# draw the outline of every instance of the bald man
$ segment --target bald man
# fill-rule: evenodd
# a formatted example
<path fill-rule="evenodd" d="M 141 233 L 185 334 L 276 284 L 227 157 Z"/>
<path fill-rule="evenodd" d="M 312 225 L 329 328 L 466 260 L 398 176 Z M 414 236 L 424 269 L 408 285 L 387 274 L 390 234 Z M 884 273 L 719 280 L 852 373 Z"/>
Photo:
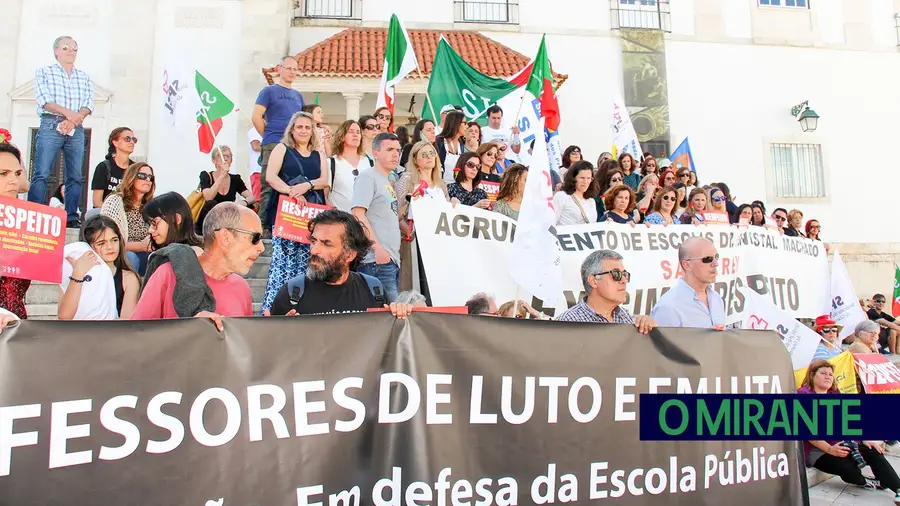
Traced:
<path fill-rule="evenodd" d="M 652 310 L 651 315 L 660 327 L 682 327 L 705 328 L 720 330 L 724 329 L 725 321 L 724 301 L 712 286 L 716 282 L 719 256 L 713 243 L 707 239 L 695 237 L 687 240 L 678 248 L 679 264 L 685 275 L 671 289 L 662 296 Z"/>

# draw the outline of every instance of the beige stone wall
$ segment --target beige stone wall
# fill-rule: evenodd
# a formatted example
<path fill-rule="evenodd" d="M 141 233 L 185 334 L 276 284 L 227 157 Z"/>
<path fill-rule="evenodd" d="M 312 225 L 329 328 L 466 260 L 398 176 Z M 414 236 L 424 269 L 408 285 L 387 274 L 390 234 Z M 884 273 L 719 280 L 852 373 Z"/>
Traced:
<path fill-rule="evenodd" d="M 2 5 L 3 14 L 0 18 L 0 90 L 4 90 L 0 97 L 0 128 L 10 128 L 10 124 L 12 112 L 12 103 L 8 93 L 16 87 L 15 81 L 17 60 L 17 48 L 19 37 L 19 30 L 22 4 L 25 0 L 3 0 Z"/>
<path fill-rule="evenodd" d="M 894 264 L 900 264 L 900 244 L 894 243 L 836 243 L 831 246 L 838 249 L 847 267 L 848 272 L 859 297 L 869 298 L 876 293 L 886 294 L 888 298 L 892 298 L 895 269 Z"/>

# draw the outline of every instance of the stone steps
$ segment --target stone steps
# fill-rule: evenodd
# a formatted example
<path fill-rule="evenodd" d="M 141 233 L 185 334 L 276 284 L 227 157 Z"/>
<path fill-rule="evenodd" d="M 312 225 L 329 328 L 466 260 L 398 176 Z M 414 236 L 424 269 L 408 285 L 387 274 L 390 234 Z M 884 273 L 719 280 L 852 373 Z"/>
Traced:
<path fill-rule="evenodd" d="M 59 288 L 57 284 L 42 282 L 33 282 L 26 294 L 26 308 L 29 319 L 42 320 L 55 320 L 58 313 Z M 271 240 L 264 240 L 265 249 L 246 276 L 244 277 L 250 287 L 254 310 L 254 314 L 259 314 L 265 292 L 272 250 Z M 78 240 L 78 229 L 67 229 L 66 239 L 67 244 Z"/>

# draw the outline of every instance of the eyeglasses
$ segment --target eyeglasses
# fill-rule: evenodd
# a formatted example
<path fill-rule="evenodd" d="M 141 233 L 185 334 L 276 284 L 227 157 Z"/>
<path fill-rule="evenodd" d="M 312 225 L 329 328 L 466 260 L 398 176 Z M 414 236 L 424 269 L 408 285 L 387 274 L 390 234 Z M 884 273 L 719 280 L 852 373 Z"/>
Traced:
<path fill-rule="evenodd" d="M 836 326 L 829 326 L 825 327 L 822 327 L 821 330 L 822 333 L 833 333 L 838 332 L 838 327 Z"/>
<path fill-rule="evenodd" d="M 142 172 L 139 172 L 135 175 L 137 179 L 151 182 L 151 183 L 155 181 L 155 177 L 151 174 L 146 173 Z"/>
<path fill-rule="evenodd" d="M 437 156 L 435 152 L 431 151 L 426 151 L 428 152 L 419 152 L 418 155 L 421 156 L 426 159 L 431 159 L 436 157 Z"/>
<path fill-rule="evenodd" d="M 65 44 L 61 46 L 61 48 L 63 51 L 67 51 L 71 49 L 72 51 L 77 52 L 78 52 L 78 47 L 73 45 L 72 45 Z"/>
<path fill-rule="evenodd" d="M 477 164 L 473 162 L 469 161 L 470 162 L 466 162 L 465 166 L 468 168 L 480 170 L 482 168 L 482 164 L 479 163 Z"/>
<path fill-rule="evenodd" d="M 138 142 L 138 138 L 134 136 L 125 136 L 121 138 L 121 139 L 129 143 L 136 143 Z"/>
<path fill-rule="evenodd" d="M 258 245 L 262 239 L 262 232 L 255 232 L 237 228 L 228 228 L 229 231 L 236 232 L 246 234 L 250 236 L 252 246 L 253 245 Z"/>
<path fill-rule="evenodd" d="M 368 123 L 364 125 L 364 128 L 367 130 L 373 130 L 377 129 L 377 125 L 376 124 L 372 124 Z"/>
<path fill-rule="evenodd" d="M 630 281 L 631 274 L 627 270 L 613 269 L 607 271 L 599 272 L 592 275 L 596 278 L 608 274 L 611 276 L 614 281 L 619 282 L 624 278 L 626 281 Z"/>
<path fill-rule="evenodd" d="M 382 120 L 389 120 L 393 117 L 391 115 L 379 114 L 375 116 L 377 117 L 375 118 Z"/>
<path fill-rule="evenodd" d="M 705 264 L 710 264 L 716 261 L 718 261 L 720 257 L 719 254 L 717 254 L 713 256 L 709 256 L 690 258 L 689 258 L 684 261 L 689 261 L 700 260 Z"/>

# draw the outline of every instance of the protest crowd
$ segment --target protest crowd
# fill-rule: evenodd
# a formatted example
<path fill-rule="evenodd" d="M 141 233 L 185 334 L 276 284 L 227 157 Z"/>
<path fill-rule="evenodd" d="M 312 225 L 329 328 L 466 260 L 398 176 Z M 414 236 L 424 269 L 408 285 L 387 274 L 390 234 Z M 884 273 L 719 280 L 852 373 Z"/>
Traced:
<path fill-rule="evenodd" d="M 157 195 L 153 161 L 134 163 L 131 157 L 138 139 L 126 125 L 109 132 L 107 157 L 97 164 L 90 186 L 90 210 L 80 214 L 83 120 L 94 111 L 91 78 L 76 67 L 77 41 L 62 36 L 53 44 L 57 63 L 38 70 L 36 91 L 41 117 L 32 179 L 27 180 L 23 156 L 14 143 L 0 143 L 0 196 L 65 208 L 67 228 L 79 229 L 79 241 L 66 245 L 57 314 L 60 320 L 148 320 L 195 317 L 212 320 L 221 331 L 224 317 L 271 317 L 356 312 L 387 308 L 399 319 L 430 303 L 431 297 L 417 242 L 412 202 L 426 196 L 443 199 L 453 206 L 472 206 L 518 220 L 530 167 L 517 162 L 522 153 L 533 148 L 520 139 L 518 128 L 500 129 L 505 111 L 496 105 L 487 110 L 487 126 L 468 120 L 459 105 L 442 106 L 438 123 L 422 118 L 410 132 L 395 124 L 391 108 L 384 107 L 332 129 L 323 123 L 323 107 L 309 104 L 291 85 L 298 70 L 296 59 L 286 56 L 280 63 L 278 81 L 259 91 L 247 140 L 251 153 L 250 182 L 232 172 L 233 149 L 221 144 L 212 149 L 209 167 L 197 167 L 198 190 L 186 196 L 173 192 Z M 823 242 L 821 222 L 797 208 L 768 208 L 762 200 L 734 199 L 740 191 L 724 182 L 702 181 L 692 168 L 675 164 L 664 155 L 601 152 L 572 145 L 563 149 L 561 166 L 551 170 L 556 226 L 610 222 L 638 227 L 726 224 L 736 227 L 762 227 L 781 234 Z M 585 298 L 554 318 L 559 321 L 633 325 L 645 335 L 658 326 L 726 329 L 723 298 L 712 288 L 719 269 L 719 254 L 713 242 L 696 237 L 681 243 L 677 253 L 684 277 L 660 298 L 649 315 L 632 315 L 623 305 L 631 273 L 641 265 L 626 265 L 619 252 L 604 249 L 590 253 L 580 268 Z M 848 349 L 854 353 L 896 354 L 900 325 L 885 310 L 886 297 L 880 293 L 859 302 L 870 317 L 845 339 L 839 339 L 840 327 L 826 315 L 816 319 L 814 328 L 823 338 L 799 391 L 811 394 L 836 393 L 834 368 L 827 361 Z M 811 441 L 806 444 L 807 463 L 861 487 L 891 489 L 900 505 L 900 480 L 882 454 L 897 441 L 846 444 L 836 441 Z M 488 286 L 465 302 L 468 315 L 523 319 L 551 319 L 524 301 L 494 299 Z M 310 219 L 308 243 L 281 237 L 274 229 L 282 197 L 299 206 L 329 206 Z M 25 299 L 31 281 L 3 275 L 0 279 L 0 329 L 27 318 Z M 271 241 L 271 258 L 261 311 L 255 312 L 245 277 Z M 61 151 L 66 162 L 66 180 L 52 194 L 46 183 L 52 162 Z M 850 457 L 857 451 L 875 474 L 867 477 Z"/>

